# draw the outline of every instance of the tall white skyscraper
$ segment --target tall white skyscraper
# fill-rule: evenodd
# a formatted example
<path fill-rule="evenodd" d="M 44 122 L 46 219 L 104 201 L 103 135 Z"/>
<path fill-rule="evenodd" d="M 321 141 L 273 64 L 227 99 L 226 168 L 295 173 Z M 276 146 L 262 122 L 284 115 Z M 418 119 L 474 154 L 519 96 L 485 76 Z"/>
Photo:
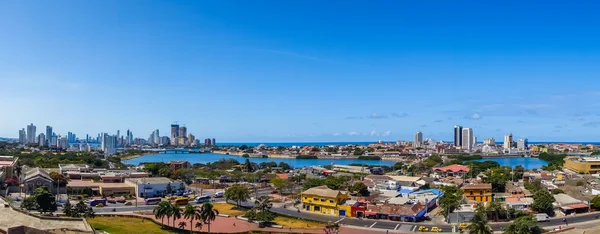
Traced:
<path fill-rule="evenodd" d="M 504 141 L 503 143 L 504 149 L 510 149 L 512 144 L 512 138 L 513 138 L 512 134 L 511 134 L 504 136 Z"/>
<path fill-rule="evenodd" d="M 31 124 L 27 126 L 27 143 L 37 143 L 36 140 L 36 126 L 31 123 Z"/>
<path fill-rule="evenodd" d="M 417 132 L 414 137 L 414 148 L 417 148 L 422 146 L 423 142 L 423 136 L 422 132 Z"/>
<path fill-rule="evenodd" d="M 116 153 L 117 143 L 117 137 L 113 135 L 112 136 L 105 133 L 103 137 L 102 145 L 102 149 L 104 152 L 105 156 L 107 156 L 112 155 Z"/>
<path fill-rule="evenodd" d="M 473 142 L 474 138 L 473 136 L 473 132 L 471 128 L 463 128 L 462 131 L 462 144 L 461 148 L 469 152 L 471 151 L 474 144 Z"/>
<path fill-rule="evenodd" d="M 47 142 L 46 139 L 45 135 L 44 133 L 40 133 L 38 137 L 38 145 L 41 147 L 45 146 Z"/>
<path fill-rule="evenodd" d="M 161 138 L 159 134 L 159 130 L 157 128 L 154 132 L 154 138 L 153 140 L 154 144 L 159 145 L 161 144 Z"/>
<path fill-rule="evenodd" d="M 20 130 L 19 131 L 19 143 L 24 144 L 26 144 L 27 138 L 25 129 L 24 128 Z"/>
<path fill-rule="evenodd" d="M 519 139 L 517 143 L 517 147 L 518 151 L 524 151 L 528 150 L 528 139 L 524 138 L 526 139 Z"/>

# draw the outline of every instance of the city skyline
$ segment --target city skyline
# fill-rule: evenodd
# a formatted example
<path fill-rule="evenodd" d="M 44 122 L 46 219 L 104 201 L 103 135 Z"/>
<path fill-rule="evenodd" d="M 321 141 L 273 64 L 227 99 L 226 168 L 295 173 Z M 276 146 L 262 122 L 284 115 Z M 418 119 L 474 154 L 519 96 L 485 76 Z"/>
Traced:
<path fill-rule="evenodd" d="M 0 137 L 19 138 L 18 131 L 31 123 L 37 124 L 36 132 L 47 134 L 44 128 L 47 124 L 65 136 L 69 131 L 81 136 L 103 132 L 129 129 L 144 138 L 157 129 L 165 136 L 170 135 L 169 123 L 180 120 L 194 131 L 196 139 L 217 138 L 221 142 L 327 142 L 412 140 L 417 130 L 426 138 L 449 141 L 453 139 L 452 125 L 470 127 L 478 139 L 492 138 L 501 140 L 510 132 L 517 139 L 526 138 L 533 142 L 547 141 L 570 142 L 600 141 L 596 133 L 600 127 L 600 94 L 595 87 L 599 86 L 600 34 L 595 28 L 600 21 L 595 12 L 598 3 L 578 5 L 547 1 L 491 3 L 484 2 L 452 3 L 442 1 L 423 3 L 387 2 L 371 6 L 367 13 L 363 4 L 352 2 L 341 4 L 307 1 L 299 3 L 280 2 L 206 1 L 181 3 L 155 2 L 141 5 L 130 2 L 113 2 L 81 4 L 75 1 L 51 2 L 40 1 L 33 4 L 18 2 L 0 2 L 0 28 L 5 36 L 0 38 L 0 103 L 6 111 L 0 122 Z"/>

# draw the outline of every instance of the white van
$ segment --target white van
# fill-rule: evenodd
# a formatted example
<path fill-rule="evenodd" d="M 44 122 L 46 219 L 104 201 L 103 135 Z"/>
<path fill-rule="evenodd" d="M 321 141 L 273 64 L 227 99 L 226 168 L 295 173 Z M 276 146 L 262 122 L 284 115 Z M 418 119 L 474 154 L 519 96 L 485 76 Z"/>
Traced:
<path fill-rule="evenodd" d="M 548 215 L 544 213 L 540 213 L 536 214 L 535 218 L 537 222 L 546 222 L 550 221 Z"/>
<path fill-rule="evenodd" d="M 214 195 L 215 198 L 220 198 L 224 197 L 224 192 L 216 192 Z"/>

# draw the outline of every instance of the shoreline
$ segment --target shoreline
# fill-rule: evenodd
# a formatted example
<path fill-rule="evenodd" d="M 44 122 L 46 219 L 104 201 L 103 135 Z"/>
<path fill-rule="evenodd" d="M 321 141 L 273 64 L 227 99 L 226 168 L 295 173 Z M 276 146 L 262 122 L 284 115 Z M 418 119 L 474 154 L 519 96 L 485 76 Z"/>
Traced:
<path fill-rule="evenodd" d="M 358 160 L 358 156 L 346 156 L 344 157 L 320 157 L 316 159 L 328 160 L 330 159 L 339 160 Z M 223 151 L 214 151 L 211 153 L 224 155 L 237 156 L 242 157 L 242 155 L 246 153 L 234 152 L 234 153 Z M 294 156 L 290 156 L 278 154 L 268 154 L 267 157 L 270 158 L 275 158 L 292 159 L 296 159 L 296 157 Z M 368 160 L 371 161 L 406 161 L 406 160 L 402 158 L 398 158 L 382 157 L 381 160 Z M 250 156 L 249 158 L 260 158 L 258 157 L 254 157 Z M 306 160 L 311 160 L 309 159 L 303 159 Z M 368 159 L 363 159 L 366 160 Z"/>

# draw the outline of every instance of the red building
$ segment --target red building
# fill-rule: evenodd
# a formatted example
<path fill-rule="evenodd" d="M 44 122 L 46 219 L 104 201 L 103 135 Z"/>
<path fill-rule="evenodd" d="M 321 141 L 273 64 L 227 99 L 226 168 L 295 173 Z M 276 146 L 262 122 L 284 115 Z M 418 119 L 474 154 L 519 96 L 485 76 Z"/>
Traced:
<path fill-rule="evenodd" d="M 175 161 L 169 161 L 167 164 L 172 170 L 176 170 L 184 168 L 190 168 L 191 166 L 191 165 L 188 161 L 178 160 L 173 160 Z"/>

